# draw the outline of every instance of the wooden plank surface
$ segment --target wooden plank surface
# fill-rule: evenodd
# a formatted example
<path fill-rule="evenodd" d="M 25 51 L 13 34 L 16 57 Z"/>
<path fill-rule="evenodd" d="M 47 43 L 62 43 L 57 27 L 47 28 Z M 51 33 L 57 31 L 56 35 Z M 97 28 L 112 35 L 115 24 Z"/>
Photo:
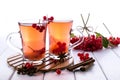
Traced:
<path fill-rule="evenodd" d="M 56 72 L 55 71 L 46 73 L 44 79 L 45 80 L 75 80 L 74 75 L 74 73 L 73 72 L 69 72 L 69 71 L 65 69 L 66 70 L 62 70 L 60 75 L 56 74 Z"/>
<path fill-rule="evenodd" d="M 7 47 L 6 40 L 6 36 L 4 35 L 0 35 L 0 54 L 1 56 Z"/>
<path fill-rule="evenodd" d="M 44 76 L 44 74 L 40 73 L 39 73 L 34 76 L 22 75 L 18 75 L 17 72 L 18 71 L 16 71 L 13 76 L 11 80 L 43 80 Z"/>
<path fill-rule="evenodd" d="M 0 76 L 0 80 L 9 80 L 9 79 L 12 75 L 13 71 L 14 72 L 13 68 L 8 65 L 7 62 L 7 58 L 15 54 L 17 52 L 15 52 L 9 48 L 7 48 L 2 54 L 0 57 L 0 72 L 1 72 Z"/>
<path fill-rule="evenodd" d="M 101 68 L 105 74 L 107 78 L 107 80 L 120 80 L 120 68 L 119 70 L 120 66 L 120 58 L 117 57 L 114 52 L 110 49 L 105 49 L 98 51 L 94 52 L 94 54 L 99 64 L 100 67 L 101 65 Z"/>
<path fill-rule="evenodd" d="M 120 58 L 120 46 L 113 48 L 112 49 L 116 55 L 117 56 Z"/>

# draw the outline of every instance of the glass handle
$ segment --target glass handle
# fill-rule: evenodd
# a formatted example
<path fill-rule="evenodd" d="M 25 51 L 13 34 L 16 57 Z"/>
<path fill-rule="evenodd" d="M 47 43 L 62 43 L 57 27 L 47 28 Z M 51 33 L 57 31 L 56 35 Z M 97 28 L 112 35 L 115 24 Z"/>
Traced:
<path fill-rule="evenodd" d="M 81 34 L 82 37 L 81 38 L 79 34 L 79 39 L 79 40 L 71 45 L 69 49 L 70 50 L 83 43 L 84 39 L 84 36 L 82 32 L 77 28 L 78 29 L 76 29 L 78 33 Z"/>
<path fill-rule="evenodd" d="M 20 33 L 18 32 L 13 32 L 9 34 L 8 33 L 6 40 L 7 43 L 9 47 L 16 51 L 17 51 L 17 52 L 22 54 L 22 49 L 13 44 L 12 40 L 11 42 L 13 35 L 18 34 Z"/>

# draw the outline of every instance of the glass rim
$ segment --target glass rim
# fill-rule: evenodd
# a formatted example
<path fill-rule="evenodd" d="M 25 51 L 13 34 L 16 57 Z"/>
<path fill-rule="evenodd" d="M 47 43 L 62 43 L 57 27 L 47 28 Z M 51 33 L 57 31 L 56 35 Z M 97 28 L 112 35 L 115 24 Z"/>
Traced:
<path fill-rule="evenodd" d="M 73 22 L 73 20 L 71 19 L 67 19 L 63 20 L 65 19 L 61 19 L 59 20 L 54 20 L 51 22 Z"/>
<path fill-rule="evenodd" d="M 18 25 L 23 26 L 32 26 L 34 24 L 40 25 L 45 24 L 47 24 L 43 22 L 39 23 L 33 23 L 29 22 L 31 23 L 27 22 L 29 23 L 24 23 L 18 22 Z"/>
<path fill-rule="evenodd" d="M 31 18 L 33 19 L 29 18 L 31 19 L 22 19 L 18 20 L 18 23 L 40 23 L 38 22 L 42 23 L 43 20 L 38 18 Z"/>

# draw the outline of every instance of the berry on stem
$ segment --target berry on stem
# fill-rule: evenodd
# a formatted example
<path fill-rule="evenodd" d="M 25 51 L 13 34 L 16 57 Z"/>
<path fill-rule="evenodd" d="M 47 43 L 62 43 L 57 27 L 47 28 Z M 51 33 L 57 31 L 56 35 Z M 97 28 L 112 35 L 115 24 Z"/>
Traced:
<path fill-rule="evenodd" d="M 32 27 L 35 28 L 36 28 L 37 24 L 32 24 Z"/>
<path fill-rule="evenodd" d="M 47 19 L 51 21 L 55 19 L 54 18 L 52 15 L 50 18 Z"/>
<path fill-rule="evenodd" d="M 47 20 L 47 17 L 45 16 L 43 16 L 43 20 Z"/>
<path fill-rule="evenodd" d="M 45 28 L 47 25 L 48 24 L 54 20 L 54 17 L 52 15 L 49 19 L 47 16 L 43 16 L 43 22 L 41 24 L 40 22 L 36 24 L 34 24 L 36 23 L 32 24 L 32 27 L 39 31 L 39 32 L 43 32 L 44 29 L 45 31 Z"/>
<path fill-rule="evenodd" d="M 81 61 L 85 61 L 85 60 L 89 59 L 89 53 L 83 53 L 85 52 L 80 53 L 80 52 L 77 54 L 79 58 Z"/>

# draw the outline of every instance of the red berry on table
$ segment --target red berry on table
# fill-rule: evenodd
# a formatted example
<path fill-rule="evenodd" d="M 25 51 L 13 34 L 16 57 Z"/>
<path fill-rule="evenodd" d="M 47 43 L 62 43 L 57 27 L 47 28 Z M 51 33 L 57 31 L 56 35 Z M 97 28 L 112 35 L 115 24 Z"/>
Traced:
<path fill-rule="evenodd" d="M 28 70 L 29 69 L 33 66 L 32 64 L 27 62 L 26 64 L 25 62 L 25 66 Z"/>
<path fill-rule="evenodd" d="M 85 56 L 88 57 L 89 57 L 89 53 L 86 53 Z"/>
<path fill-rule="evenodd" d="M 59 69 L 57 69 L 56 72 L 57 74 L 61 74 L 61 70 Z"/>
<path fill-rule="evenodd" d="M 81 53 L 78 53 L 77 56 L 80 57 L 81 55 Z"/>
<path fill-rule="evenodd" d="M 87 52 L 84 57 L 84 61 L 85 60 L 89 59 L 89 54 Z"/>

